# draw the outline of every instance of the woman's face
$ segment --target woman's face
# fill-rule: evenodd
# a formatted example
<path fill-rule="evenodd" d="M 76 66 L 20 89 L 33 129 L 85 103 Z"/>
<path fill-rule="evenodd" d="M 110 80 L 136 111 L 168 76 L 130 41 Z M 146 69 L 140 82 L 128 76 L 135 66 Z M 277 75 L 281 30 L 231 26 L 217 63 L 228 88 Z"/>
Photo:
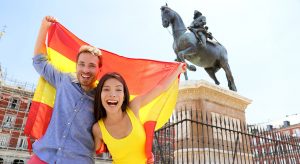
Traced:
<path fill-rule="evenodd" d="M 105 109 L 107 113 L 114 113 L 119 111 L 120 110 L 124 100 L 124 89 L 123 84 L 116 79 L 115 78 L 111 78 L 107 80 L 104 83 L 101 93 L 101 99 L 103 106 Z"/>

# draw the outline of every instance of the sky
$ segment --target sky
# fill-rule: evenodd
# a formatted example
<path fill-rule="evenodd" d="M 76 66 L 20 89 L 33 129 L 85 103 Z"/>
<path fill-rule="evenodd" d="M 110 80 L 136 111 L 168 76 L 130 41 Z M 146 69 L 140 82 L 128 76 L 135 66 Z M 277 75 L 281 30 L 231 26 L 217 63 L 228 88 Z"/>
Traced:
<path fill-rule="evenodd" d="M 36 84 L 39 76 L 32 67 L 33 50 L 39 27 L 44 16 L 51 15 L 57 18 L 59 22 L 81 39 L 99 48 L 127 57 L 152 59 L 166 61 L 174 61 L 175 57 L 172 47 L 173 40 L 171 28 L 165 29 L 162 25 L 160 7 L 167 2 L 168 6 L 179 13 L 187 27 L 192 22 L 194 10 L 200 10 L 206 18 L 209 30 L 218 41 L 227 48 L 229 62 L 238 91 L 240 95 L 253 101 L 246 109 L 246 119 L 249 124 L 260 124 L 291 119 L 292 124 L 300 119 L 300 80 L 299 67 L 300 55 L 299 51 L 300 25 L 300 0 L 183 0 L 154 0 L 150 1 L 132 0 L 122 1 L 108 0 L 50 0 L 46 1 L 34 0 L 1 0 L 0 7 L 0 31 L 6 26 L 4 34 L 0 40 L 0 63 L 8 78 Z M 204 80 L 213 83 L 203 68 L 197 67 L 197 72 L 188 72 L 189 80 Z M 228 89 L 224 70 L 219 70 L 216 75 L 221 83 L 220 87 Z M 181 81 L 185 80 L 182 75 Z"/>

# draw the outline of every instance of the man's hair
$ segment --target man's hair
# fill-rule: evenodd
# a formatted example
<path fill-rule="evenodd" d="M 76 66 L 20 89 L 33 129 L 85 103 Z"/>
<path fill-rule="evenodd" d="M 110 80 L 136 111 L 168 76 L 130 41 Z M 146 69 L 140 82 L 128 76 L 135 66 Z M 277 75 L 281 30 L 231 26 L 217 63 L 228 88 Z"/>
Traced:
<path fill-rule="evenodd" d="M 78 62 L 78 57 L 79 59 L 80 54 L 85 53 L 89 53 L 98 57 L 99 61 L 99 68 L 102 67 L 102 55 L 101 50 L 100 50 L 97 48 L 93 46 L 87 45 L 82 45 L 79 50 L 79 51 L 77 55 L 76 62 Z"/>

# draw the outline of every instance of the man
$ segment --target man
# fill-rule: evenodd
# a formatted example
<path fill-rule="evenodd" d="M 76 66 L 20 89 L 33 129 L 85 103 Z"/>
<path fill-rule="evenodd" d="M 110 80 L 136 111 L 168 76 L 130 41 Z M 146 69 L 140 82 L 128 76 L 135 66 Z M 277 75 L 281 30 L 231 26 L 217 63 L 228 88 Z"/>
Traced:
<path fill-rule="evenodd" d="M 101 53 L 100 50 L 94 47 L 85 45 L 80 48 L 77 58 L 76 65 L 76 75 L 61 72 L 57 70 L 48 62 L 45 42 L 47 31 L 51 24 L 57 22 L 55 18 L 47 16 L 43 19 L 35 46 L 33 60 L 33 64 L 37 72 L 46 80 L 56 88 L 56 96 L 51 119 L 46 132 L 44 136 L 33 144 L 33 152 L 35 153 L 28 162 L 29 164 L 46 163 L 65 164 L 69 163 L 76 164 L 87 164 L 94 163 L 94 143 L 92 133 L 92 126 L 95 121 L 93 112 L 94 90 L 96 79 L 102 65 Z"/>
<path fill-rule="evenodd" d="M 202 13 L 196 10 L 195 9 L 194 14 L 193 21 L 189 27 L 187 28 L 190 30 L 194 33 L 197 39 L 202 47 L 206 47 L 206 36 L 207 30 L 205 26 L 206 24 L 206 17 L 202 15 Z"/>

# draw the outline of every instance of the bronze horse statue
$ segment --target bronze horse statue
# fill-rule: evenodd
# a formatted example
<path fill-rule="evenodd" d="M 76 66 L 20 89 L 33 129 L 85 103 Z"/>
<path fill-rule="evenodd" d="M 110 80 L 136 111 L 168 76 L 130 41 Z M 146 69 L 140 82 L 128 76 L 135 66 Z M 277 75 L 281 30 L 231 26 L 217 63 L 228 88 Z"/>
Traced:
<path fill-rule="evenodd" d="M 216 79 L 215 73 L 221 68 L 223 68 L 226 74 L 226 77 L 228 82 L 228 86 L 230 90 L 237 91 L 231 71 L 228 62 L 227 54 L 227 50 L 220 43 L 207 40 L 206 47 L 201 47 L 194 33 L 188 32 L 179 14 L 167 6 L 162 6 L 161 9 L 162 22 L 162 26 L 166 28 L 171 25 L 174 39 L 173 45 L 173 49 L 177 57 L 177 61 L 185 62 L 185 59 L 198 66 L 203 67 L 210 77 L 214 80 L 215 84 L 219 85 L 221 83 Z M 190 70 L 195 71 L 196 67 L 192 65 L 187 64 L 187 68 Z M 185 72 L 185 78 L 187 81 L 187 75 Z"/>

